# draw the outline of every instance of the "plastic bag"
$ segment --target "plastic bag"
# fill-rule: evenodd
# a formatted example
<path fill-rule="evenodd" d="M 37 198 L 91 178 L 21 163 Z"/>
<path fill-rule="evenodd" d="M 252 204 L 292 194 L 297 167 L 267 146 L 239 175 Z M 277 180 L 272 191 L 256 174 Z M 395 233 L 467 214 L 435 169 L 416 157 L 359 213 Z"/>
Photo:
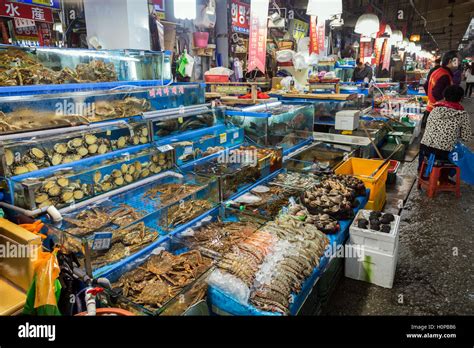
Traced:
<path fill-rule="evenodd" d="M 234 299 L 245 306 L 248 302 L 250 295 L 250 290 L 248 286 L 244 284 L 241 280 L 234 276 L 216 269 L 212 272 L 207 281 L 208 285 L 218 288 L 229 295 Z"/>
<path fill-rule="evenodd" d="M 276 52 L 276 58 L 277 62 L 282 63 L 288 62 L 292 61 L 294 56 L 295 52 L 291 50 L 281 50 Z"/>
<path fill-rule="evenodd" d="M 296 53 L 293 58 L 293 64 L 295 69 L 297 70 L 301 70 L 309 68 L 308 61 L 308 55 L 303 53 L 299 53 Z"/>
<path fill-rule="evenodd" d="M 474 185 L 474 154 L 467 146 L 460 142 L 458 142 L 453 150 L 449 155 L 449 158 L 451 162 L 460 168 L 461 179 L 465 182 L 471 185 Z"/>
<path fill-rule="evenodd" d="M 208 70 L 205 74 L 206 75 L 221 75 L 230 76 L 235 73 L 234 72 L 234 71 L 224 67 L 215 67 L 217 68 L 212 68 Z"/>

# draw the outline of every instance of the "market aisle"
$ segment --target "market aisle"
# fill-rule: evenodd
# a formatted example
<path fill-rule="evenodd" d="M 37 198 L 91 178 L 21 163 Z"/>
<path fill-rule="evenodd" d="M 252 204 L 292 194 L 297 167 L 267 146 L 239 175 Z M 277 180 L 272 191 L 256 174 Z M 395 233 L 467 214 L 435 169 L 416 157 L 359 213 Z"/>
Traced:
<path fill-rule="evenodd" d="M 432 200 L 427 198 L 424 192 L 413 189 L 403 212 L 400 233 L 400 243 L 399 260 L 393 289 L 386 289 L 362 282 L 344 278 L 340 281 L 325 312 L 332 315 L 465 315 L 474 313 L 474 271 L 473 267 L 474 251 L 474 187 L 463 184 L 461 199 L 457 200 L 453 194 L 442 193 Z M 465 106 L 471 115 L 471 120 L 474 130 L 474 97 L 465 101 Z M 416 171 L 416 160 L 402 169 L 407 173 Z M 474 141 L 469 145 L 474 149 Z M 402 299 L 402 303 L 397 302 Z"/>

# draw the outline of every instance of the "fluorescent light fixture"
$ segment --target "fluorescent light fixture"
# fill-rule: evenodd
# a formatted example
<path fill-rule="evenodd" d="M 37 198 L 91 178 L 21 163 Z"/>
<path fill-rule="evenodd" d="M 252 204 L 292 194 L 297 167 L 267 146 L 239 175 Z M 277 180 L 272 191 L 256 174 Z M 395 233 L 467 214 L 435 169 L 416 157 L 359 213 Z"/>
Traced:
<path fill-rule="evenodd" d="M 187 19 L 192 20 L 196 19 L 197 14 L 196 5 L 196 0 L 173 0 L 174 6 L 174 17 L 177 19 Z"/>
<path fill-rule="evenodd" d="M 325 20 L 331 19 L 335 15 L 342 13 L 342 0 L 309 0 L 307 8 L 307 15 L 312 16 L 317 16 L 318 19 Z"/>

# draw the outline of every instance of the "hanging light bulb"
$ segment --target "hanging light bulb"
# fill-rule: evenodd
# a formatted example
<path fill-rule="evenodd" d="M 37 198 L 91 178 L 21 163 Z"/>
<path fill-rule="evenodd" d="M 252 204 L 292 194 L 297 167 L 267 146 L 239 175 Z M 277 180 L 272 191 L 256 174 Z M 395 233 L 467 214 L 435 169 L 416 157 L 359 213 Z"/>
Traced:
<path fill-rule="evenodd" d="M 196 7 L 196 0 L 175 0 L 173 1 L 174 5 L 174 17 L 177 19 L 187 19 L 191 20 L 196 19 L 197 14 Z"/>
<path fill-rule="evenodd" d="M 322 20 L 327 20 L 335 15 L 342 14 L 342 0 L 309 0 L 307 8 L 307 15 L 312 16 L 316 16 Z"/>
<path fill-rule="evenodd" d="M 392 32 L 391 39 L 392 43 L 396 44 L 403 41 L 403 33 L 399 30 L 395 30 Z"/>
<path fill-rule="evenodd" d="M 370 36 L 375 33 L 379 32 L 380 25 L 379 18 L 374 14 L 369 14 L 371 13 L 367 14 L 364 14 L 360 16 L 358 20 L 355 28 L 355 32 L 362 35 L 366 36 Z"/>
<path fill-rule="evenodd" d="M 412 34 L 410 37 L 410 41 L 415 42 L 419 42 L 421 40 L 421 36 L 418 34 Z"/>

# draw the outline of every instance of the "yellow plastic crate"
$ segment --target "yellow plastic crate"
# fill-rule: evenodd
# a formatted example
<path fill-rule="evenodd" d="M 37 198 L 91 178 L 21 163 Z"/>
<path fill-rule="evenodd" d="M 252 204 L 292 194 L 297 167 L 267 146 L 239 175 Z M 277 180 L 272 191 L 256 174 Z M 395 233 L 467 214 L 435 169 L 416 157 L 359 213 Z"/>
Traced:
<path fill-rule="evenodd" d="M 352 175 L 362 180 L 367 188 L 370 189 L 370 194 L 369 201 L 375 201 L 377 197 L 379 197 L 382 191 L 385 192 L 386 183 L 388 175 L 388 171 L 390 164 L 389 162 L 381 168 L 371 177 L 371 176 L 378 167 L 383 164 L 384 160 L 376 160 L 356 158 L 350 158 L 335 169 L 335 174 Z"/>
<path fill-rule="evenodd" d="M 369 200 L 366 205 L 365 209 L 368 210 L 378 211 L 382 211 L 386 201 L 386 191 L 384 190 L 382 190 L 379 195 L 375 200 Z"/>

